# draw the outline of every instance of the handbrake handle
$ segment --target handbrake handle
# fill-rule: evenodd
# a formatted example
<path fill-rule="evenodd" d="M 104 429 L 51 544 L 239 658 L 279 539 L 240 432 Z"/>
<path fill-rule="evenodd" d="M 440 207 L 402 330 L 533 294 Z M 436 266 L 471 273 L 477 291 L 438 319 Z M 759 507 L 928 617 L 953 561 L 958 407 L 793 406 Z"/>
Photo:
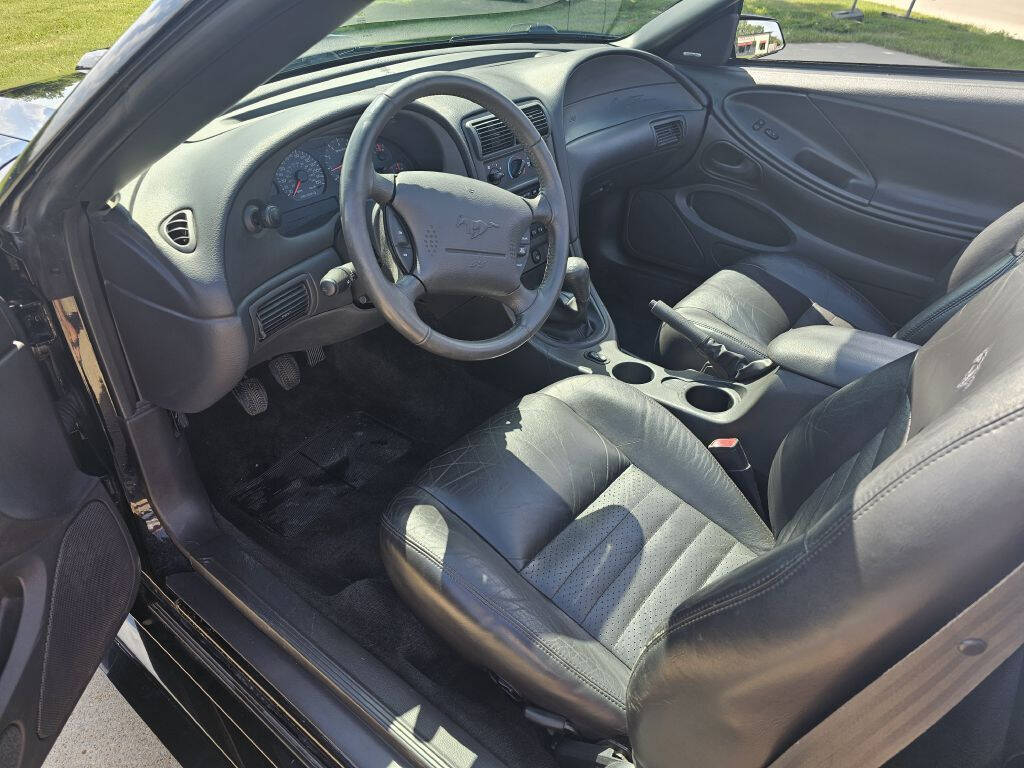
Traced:
<path fill-rule="evenodd" d="M 770 358 L 750 360 L 741 354 L 732 351 L 709 334 L 692 327 L 672 308 L 661 300 L 651 300 L 649 307 L 654 316 L 681 334 L 703 353 L 710 360 L 721 367 L 732 380 L 739 382 L 752 381 L 776 365 Z"/>

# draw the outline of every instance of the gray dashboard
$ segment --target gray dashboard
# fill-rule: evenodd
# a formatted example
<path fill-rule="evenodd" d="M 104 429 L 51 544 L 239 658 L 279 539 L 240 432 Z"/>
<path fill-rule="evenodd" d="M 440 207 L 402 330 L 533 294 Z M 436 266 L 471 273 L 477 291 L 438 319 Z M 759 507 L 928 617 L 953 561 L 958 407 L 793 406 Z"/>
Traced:
<path fill-rule="evenodd" d="M 676 170 L 689 160 L 700 141 L 706 118 L 706 96 L 672 66 L 648 54 L 602 45 L 565 50 L 539 46 L 423 53 L 381 66 L 338 67 L 327 76 L 268 84 L 157 162 L 123 190 L 118 204 L 91 215 L 92 234 L 108 296 L 140 392 L 149 402 L 184 413 L 202 410 L 226 394 L 251 366 L 281 353 L 341 341 L 382 323 L 379 313 L 361 297 L 358 286 L 328 298 L 316 288 L 327 270 L 349 260 L 341 243 L 335 164 L 354 122 L 381 88 L 417 71 L 456 70 L 480 78 L 518 102 L 536 123 L 542 122 L 562 176 L 570 206 L 574 240 L 582 201 L 615 185 L 637 186 Z M 419 101 L 402 112 L 381 134 L 381 170 L 427 169 L 478 177 L 525 194 L 536 182 L 522 152 L 480 107 L 458 98 L 439 96 Z M 543 231 L 534 244 L 538 256 L 546 246 Z"/>

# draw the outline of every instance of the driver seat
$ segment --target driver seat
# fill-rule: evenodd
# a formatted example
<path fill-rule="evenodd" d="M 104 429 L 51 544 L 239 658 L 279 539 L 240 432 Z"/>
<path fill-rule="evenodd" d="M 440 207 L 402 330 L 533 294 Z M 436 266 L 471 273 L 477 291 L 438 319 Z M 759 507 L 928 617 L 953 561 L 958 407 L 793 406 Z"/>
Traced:
<path fill-rule="evenodd" d="M 527 702 L 563 718 L 585 738 L 627 737 L 643 767 L 765 764 L 1017 566 L 1024 551 L 1024 474 L 1018 469 L 1024 429 L 1024 277 L 1018 266 L 992 282 L 921 349 L 854 382 L 817 405 L 790 431 L 775 456 L 768 484 L 769 530 L 701 442 L 668 411 L 632 386 L 595 374 L 564 380 L 518 401 L 440 455 L 392 502 L 382 521 L 382 549 L 390 577 L 412 609 L 451 644 L 510 684 Z"/>

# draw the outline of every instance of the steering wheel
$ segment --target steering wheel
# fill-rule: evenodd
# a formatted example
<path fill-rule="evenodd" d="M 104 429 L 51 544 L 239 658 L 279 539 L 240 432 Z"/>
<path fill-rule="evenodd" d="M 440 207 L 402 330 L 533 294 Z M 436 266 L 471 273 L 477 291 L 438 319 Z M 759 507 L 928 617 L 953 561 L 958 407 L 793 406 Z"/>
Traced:
<path fill-rule="evenodd" d="M 530 120 L 511 100 L 477 79 L 457 74 L 425 73 L 404 79 L 376 97 L 357 122 L 346 149 L 340 183 L 340 205 L 345 243 L 361 284 L 385 319 L 410 341 L 438 355 L 461 360 L 491 359 L 518 348 L 540 329 L 553 308 L 565 274 L 568 252 L 568 212 L 564 191 L 551 152 Z M 484 181 L 453 174 L 425 171 L 403 171 L 392 175 L 378 173 L 371 162 L 374 145 L 383 128 L 404 107 L 419 98 L 438 95 L 462 97 L 489 110 L 507 124 L 529 156 L 539 176 L 539 195 L 528 199 Z M 463 341 L 436 331 L 420 318 L 414 302 L 431 293 L 481 296 L 495 299 L 505 306 L 513 322 L 511 328 L 492 339 Z M 548 228 L 548 251 L 543 279 L 535 290 L 524 287 L 520 279 L 530 253 L 530 229 L 540 223 Z M 374 200 L 372 229 L 368 220 L 367 198 Z"/>

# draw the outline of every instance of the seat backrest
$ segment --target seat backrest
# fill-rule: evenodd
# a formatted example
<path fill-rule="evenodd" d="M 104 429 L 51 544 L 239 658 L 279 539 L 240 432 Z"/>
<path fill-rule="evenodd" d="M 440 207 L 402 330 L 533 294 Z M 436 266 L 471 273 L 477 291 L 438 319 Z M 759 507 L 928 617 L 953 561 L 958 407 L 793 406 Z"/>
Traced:
<path fill-rule="evenodd" d="M 773 549 L 712 584 L 679 606 L 651 640 L 635 667 L 629 686 L 628 724 L 635 755 L 643 767 L 765 764 L 1024 560 L 1024 318 L 1024 267 L 1014 266 L 986 286 L 917 353 L 897 361 L 838 391 L 807 415 L 788 436 L 778 451 L 769 480 L 769 503 L 778 541 Z M 1024 220 L 1013 247 L 1024 246 Z"/>
<path fill-rule="evenodd" d="M 1024 228 L 1024 203 L 999 218 L 983 230 L 957 258 L 953 259 L 936 279 L 927 305 L 896 332 L 895 337 L 922 345 L 974 296 L 992 282 L 1017 264 L 1024 255 L 1024 243 L 1019 239 Z"/>

